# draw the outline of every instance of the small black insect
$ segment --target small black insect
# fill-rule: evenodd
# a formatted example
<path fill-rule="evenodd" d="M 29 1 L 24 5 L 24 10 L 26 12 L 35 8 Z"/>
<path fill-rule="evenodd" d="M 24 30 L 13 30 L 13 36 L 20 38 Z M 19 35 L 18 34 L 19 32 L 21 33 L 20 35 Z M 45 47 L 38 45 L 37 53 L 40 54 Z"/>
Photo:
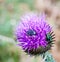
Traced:
<path fill-rule="evenodd" d="M 29 29 L 27 32 L 27 33 L 29 36 L 36 35 L 36 32 L 33 30 Z"/>

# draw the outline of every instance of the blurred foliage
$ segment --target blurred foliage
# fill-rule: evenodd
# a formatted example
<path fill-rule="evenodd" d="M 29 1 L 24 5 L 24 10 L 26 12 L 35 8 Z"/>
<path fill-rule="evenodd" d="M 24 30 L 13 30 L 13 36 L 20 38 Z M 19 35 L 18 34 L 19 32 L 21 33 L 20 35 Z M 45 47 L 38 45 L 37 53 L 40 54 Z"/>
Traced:
<path fill-rule="evenodd" d="M 34 0 L 18 0 L 18 2 L 22 2 L 27 3 L 30 7 L 30 9 L 33 9 L 34 3 L 33 4 Z"/>
<path fill-rule="evenodd" d="M 21 3 L 25 3 L 29 5 L 31 10 L 32 6 L 33 8 L 33 4 L 34 0 L 6 0 L 6 3 L 10 4 L 8 3 L 14 3 L 16 5 Z"/>
<path fill-rule="evenodd" d="M 16 23 L 18 22 L 16 21 L 20 19 L 20 16 L 23 12 L 28 11 L 32 9 L 33 9 L 33 4 L 34 0 L 1 0 L 0 3 L 0 35 L 2 35 L 7 36 L 12 38 L 13 36 L 13 32 L 14 26 L 13 28 L 12 23 Z M 14 18 L 15 21 L 13 21 Z M 11 21 L 12 21 L 12 22 L 11 23 Z"/>
<path fill-rule="evenodd" d="M 20 57 L 17 47 L 13 44 L 9 42 L 1 41 L 0 42 L 0 62 L 19 62 L 20 58 Z"/>
<path fill-rule="evenodd" d="M 9 22 L 8 20 L 6 23 L 6 21 L 2 24 L 0 24 L 0 33 L 1 35 L 10 36 L 12 37 L 12 31 L 13 33 L 12 28 L 12 27 L 10 23 Z"/>
<path fill-rule="evenodd" d="M 7 38 L 12 39 L 13 39 L 14 34 L 13 36 L 14 30 L 14 28 L 16 24 L 20 18 L 20 16 L 23 12 L 32 10 L 33 8 L 33 0 L 0 0 L 0 36 L 2 36 L 2 38 L 0 38 L 0 62 L 19 62 L 20 60 L 20 52 L 19 54 L 20 50 L 18 53 L 18 48 L 13 44 L 13 41 L 11 41 L 12 43 L 10 43 L 9 39 L 7 43 L 6 40 L 7 42 Z M 6 39 L 4 38 L 7 37 Z M 2 40 L 1 41 L 1 39 L 2 39 Z M 4 39 L 5 39 L 5 40 L 4 41 Z"/>

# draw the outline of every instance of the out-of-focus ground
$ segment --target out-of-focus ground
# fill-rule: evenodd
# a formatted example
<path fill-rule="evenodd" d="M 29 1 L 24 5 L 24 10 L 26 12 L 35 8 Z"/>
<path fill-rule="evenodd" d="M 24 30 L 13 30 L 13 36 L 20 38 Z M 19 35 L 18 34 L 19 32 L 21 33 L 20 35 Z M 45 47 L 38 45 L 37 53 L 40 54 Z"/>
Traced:
<path fill-rule="evenodd" d="M 56 61 L 56 62 L 60 62 L 60 0 L 0 0 L 0 62 L 33 62 L 34 57 L 31 57 L 27 55 L 23 52 L 21 48 L 15 47 L 16 40 L 15 42 L 14 38 L 15 40 L 14 31 L 15 27 L 19 20 L 21 15 L 27 12 L 35 12 L 35 11 L 39 13 L 45 13 L 47 21 L 53 28 L 53 30 L 55 34 L 56 38 L 55 37 L 55 41 L 56 39 L 54 47 L 52 47 L 51 52 L 53 56 Z M 41 57 L 40 57 L 36 59 L 38 60 L 38 62 L 42 61 Z M 10 42 L 11 42 L 13 46 L 11 46 Z"/>

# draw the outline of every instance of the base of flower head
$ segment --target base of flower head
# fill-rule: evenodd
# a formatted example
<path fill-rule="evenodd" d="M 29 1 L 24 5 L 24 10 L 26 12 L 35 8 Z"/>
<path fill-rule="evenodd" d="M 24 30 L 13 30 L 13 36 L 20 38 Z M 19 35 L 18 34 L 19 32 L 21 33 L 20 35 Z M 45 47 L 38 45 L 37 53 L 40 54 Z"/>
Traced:
<path fill-rule="evenodd" d="M 32 50 L 26 49 L 25 52 L 31 55 L 38 55 L 42 54 L 51 49 L 52 45 L 55 40 L 54 41 L 55 37 L 55 33 L 54 35 L 53 32 L 51 32 L 46 35 L 46 40 L 48 44 L 44 47 L 40 46 L 39 48 L 35 49 L 30 49 Z"/>
<path fill-rule="evenodd" d="M 29 50 L 27 49 L 24 51 L 28 54 L 33 55 L 38 55 L 42 54 L 51 49 L 52 44 L 51 43 L 49 44 L 45 47 L 40 47 L 37 49 L 33 49 Z"/>

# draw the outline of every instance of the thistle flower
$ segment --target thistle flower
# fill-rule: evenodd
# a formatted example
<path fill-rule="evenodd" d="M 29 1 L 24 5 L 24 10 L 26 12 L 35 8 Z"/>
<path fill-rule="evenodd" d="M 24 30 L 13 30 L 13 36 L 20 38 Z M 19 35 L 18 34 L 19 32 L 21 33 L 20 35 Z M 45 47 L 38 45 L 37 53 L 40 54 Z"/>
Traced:
<path fill-rule="evenodd" d="M 47 24 L 46 20 L 45 22 L 45 17 L 42 15 L 38 15 L 33 13 L 31 14 L 27 14 L 23 16 L 22 17 L 20 21 L 20 22 L 16 28 L 16 34 L 15 32 L 16 36 L 17 41 L 18 39 L 18 43 L 21 47 L 22 45 L 23 50 L 29 54 L 32 55 L 37 55 L 42 54 L 49 50 L 51 48 L 52 44 L 52 42 L 53 42 L 55 37 L 54 36 L 53 31 L 52 33 L 52 29 L 49 24 Z"/>

